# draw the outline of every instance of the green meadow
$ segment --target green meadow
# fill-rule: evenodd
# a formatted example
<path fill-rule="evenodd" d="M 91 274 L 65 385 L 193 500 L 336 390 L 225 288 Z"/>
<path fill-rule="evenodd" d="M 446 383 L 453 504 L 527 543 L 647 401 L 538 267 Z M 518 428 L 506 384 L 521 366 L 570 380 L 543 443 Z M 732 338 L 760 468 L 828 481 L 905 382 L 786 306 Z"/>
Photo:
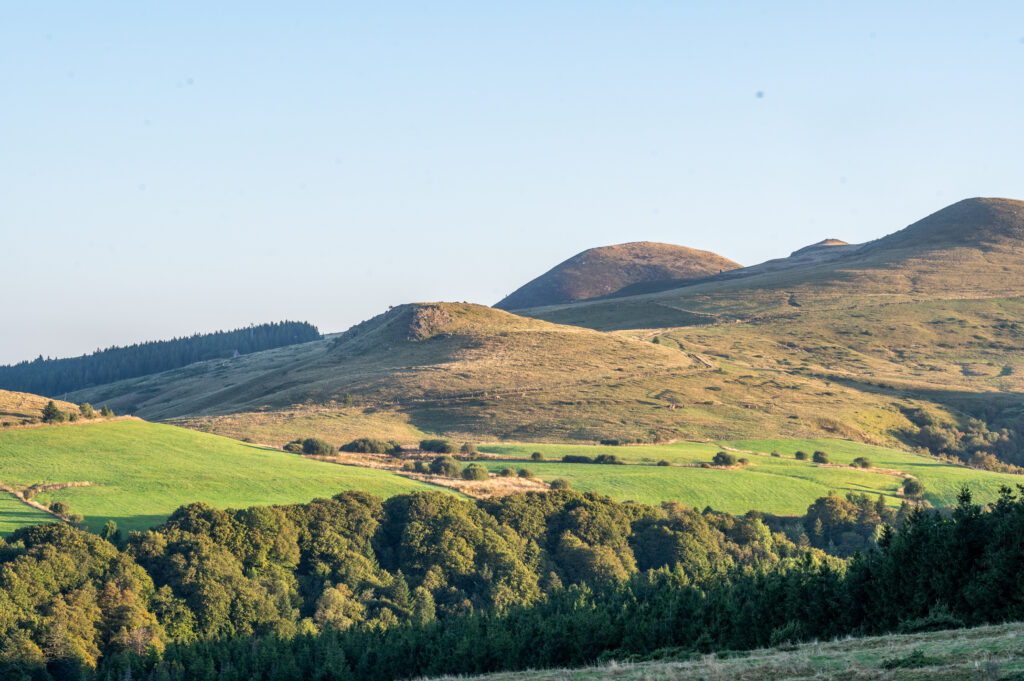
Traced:
<path fill-rule="evenodd" d="M 178 506 L 199 500 L 221 508 L 302 502 L 355 489 L 386 497 L 415 490 L 436 488 L 380 470 L 330 464 L 226 438 L 170 426 L 130 420 L 96 424 L 0 431 L 0 481 L 19 489 L 38 483 L 91 482 L 94 486 L 70 488 L 39 494 L 34 498 L 44 504 L 57 499 L 69 503 L 73 513 L 83 514 L 87 528 L 98 531 L 111 518 L 123 530 L 141 530 L 159 523 Z M 3 533 L 50 518 L 5 494 L 0 494 L 0 529 Z"/>
<path fill-rule="evenodd" d="M 962 485 L 970 486 L 978 502 L 994 501 L 1000 487 L 1024 483 L 1020 476 L 981 471 L 906 452 L 834 439 L 802 440 L 779 439 L 707 443 L 684 442 L 667 445 L 637 446 L 601 446 L 526 444 L 481 446 L 479 450 L 517 461 L 513 463 L 491 460 L 483 462 L 493 473 L 505 467 L 529 468 L 545 481 L 565 477 L 575 489 L 603 493 L 618 500 L 652 504 L 671 499 L 692 507 L 739 513 L 755 510 L 784 515 L 802 514 L 815 499 L 833 492 L 843 495 L 851 492 L 885 496 L 890 504 L 898 504 L 902 477 L 885 472 L 830 466 L 794 459 L 795 451 L 825 451 L 833 464 L 849 465 L 855 457 L 867 457 L 875 468 L 897 471 L 915 476 L 926 486 L 925 498 L 936 506 L 952 506 Z M 720 445 L 762 454 L 735 453 L 750 460 L 747 466 L 728 469 L 698 467 L 724 448 Z M 594 456 L 612 453 L 629 465 L 572 464 L 559 462 L 564 455 Z M 529 461 L 532 452 L 541 452 L 546 461 Z M 657 466 L 658 461 L 669 461 L 670 466 Z M 769 456 L 775 450 L 780 457 Z"/>

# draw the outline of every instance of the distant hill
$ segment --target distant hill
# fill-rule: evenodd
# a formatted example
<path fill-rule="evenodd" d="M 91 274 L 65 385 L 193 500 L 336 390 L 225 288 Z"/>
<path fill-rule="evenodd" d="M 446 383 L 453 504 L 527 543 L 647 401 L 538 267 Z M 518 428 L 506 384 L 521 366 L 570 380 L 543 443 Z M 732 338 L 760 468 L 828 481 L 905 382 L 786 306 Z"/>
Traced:
<path fill-rule="evenodd" d="M 252 326 L 231 331 L 224 331 L 162 341 L 154 341 L 123 347 L 113 347 L 78 357 L 61 359 L 44 359 L 40 357 L 33 361 L 0 367 L 0 387 L 53 396 L 80 389 L 176 368 L 200 361 L 243 355 L 263 350 L 316 340 L 322 337 L 316 327 L 308 323 L 287 321 Z"/>
<path fill-rule="evenodd" d="M 797 251 L 790 256 L 692 281 L 661 282 L 657 287 L 623 289 L 617 297 L 521 310 L 517 312 L 555 322 L 603 329 L 653 328 L 667 326 L 662 321 L 672 310 L 685 312 L 677 325 L 686 325 L 686 315 L 710 315 L 720 320 L 746 319 L 794 312 L 796 308 L 828 309 L 935 300 L 1006 298 L 1024 295 L 1024 201 L 976 198 L 955 203 L 891 235 L 857 246 L 826 241 Z M 658 313 L 648 321 L 651 312 Z"/>
<path fill-rule="evenodd" d="M 738 268 L 738 264 L 714 253 L 675 245 L 651 242 L 634 242 L 617 245 L 588 249 L 559 264 L 544 274 L 526 284 L 496 304 L 499 309 L 512 310 L 585 300 L 613 294 L 627 286 L 644 282 L 694 279 Z"/>

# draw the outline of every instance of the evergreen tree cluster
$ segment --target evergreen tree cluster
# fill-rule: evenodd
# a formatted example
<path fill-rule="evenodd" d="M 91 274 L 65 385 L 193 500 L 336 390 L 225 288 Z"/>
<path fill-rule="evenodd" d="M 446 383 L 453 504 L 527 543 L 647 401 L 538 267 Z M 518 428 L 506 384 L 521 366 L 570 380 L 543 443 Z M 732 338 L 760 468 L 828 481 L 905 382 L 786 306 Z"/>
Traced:
<path fill-rule="evenodd" d="M 1024 601 L 1019 567 L 1024 559 L 1024 502 L 1008 490 L 987 510 L 973 504 L 966 490 L 951 514 L 916 507 L 898 529 L 881 531 L 878 545 L 845 562 L 814 550 L 801 550 L 752 513 L 742 517 L 689 510 L 672 503 L 653 508 L 570 491 L 518 495 L 472 503 L 441 493 L 414 493 L 385 500 L 353 491 L 303 505 L 220 511 L 200 503 L 182 507 L 156 530 L 132 534 L 119 548 L 98 537 L 58 524 L 18 530 L 0 551 L 0 674 L 10 679 L 361 679 L 380 680 L 587 664 L 603 659 L 734 650 L 855 634 L 925 630 L 1023 618 Z"/>
<path fill-rule="evenodd" d="M 284 321 L 207 334 L 196 334 L 190 337 L 142 343 L 124 347 L 113 347 L 78 357 L 59 359 L 45 359 L 41 356 L 34 360 L 0 367 L 0 387 L 8 390 L 55 396 L 89 387 L 177 368 L 199 361 L 233 357 L 236 353 L 243 354 L 321 339 L 317 327 L 305 322 Z"/>

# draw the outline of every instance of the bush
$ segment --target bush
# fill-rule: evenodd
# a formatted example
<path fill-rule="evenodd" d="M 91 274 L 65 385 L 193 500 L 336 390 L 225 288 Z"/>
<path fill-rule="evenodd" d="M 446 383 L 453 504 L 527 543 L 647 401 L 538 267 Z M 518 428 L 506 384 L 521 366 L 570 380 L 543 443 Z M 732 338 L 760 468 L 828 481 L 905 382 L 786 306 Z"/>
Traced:
<path fill-rule="evenodd" d="M 852 466 L 866 469 L 872 467 L 872 463 L 869 458 L 863 457 L 856 457 L 852 462 Z"/>
<path fill-rule="evenodd" d="M 597 464 L 614 465 L 623 465 L 624 463 L 616 455 L 608 454 L 602 454 L 594 458 L 593 463 Z"/>
<path fill-rule="evenodd" d="M 458 477 L 462 471 L 462 464 L 450 456 L 442 456 L 434 459 L 430 464 L 429 469 L 432 474 L 447 477 Z"/>
<path fill-rule="evenodd" d="M 535 475 L 533 471 L 527 468 L 523 468 L 518 470 L 518 477 L 527 479 L 531 479 L 535 477 Z"/>
<path fill-rule="evenodd" d="M 283 447 L 284 451 L 292 453 L 302 454 L 303 450 L 302 445 L 302 440 L 297 440 L 290 442 Z"/>
<path fill-rule="evenodd" d="M 803 461 L 808 459 L 808 456 L 806 452 L 801 451 L 797 450 L 794 455 L 795 459 Z"/>
<path fill-rule="evenodd" d="M 115 415 L 113 411 L 106 404 L 102 408 L 100 413 L 102 417 L 106 418 L 110 418 Z"/>
<path fill-rule="evenodd" d="M 617 439 L 605 439 L 598 442 L 604 446 L 618 446 L 622 443 Z"/>
<path fill-rule="evenodd" d="M 466 442 L 462 445 L 460 449 L 460 453 L 465 456 L 477 456 L 479 452 L 475 444 Z"/>
<path fill-rule="evenodd" d="M 748 458 L 739 458 L 737 462 L 741 465 L 748 465 L 750 462 Z"/>
<path fill-rule="evenodd" d="M 770 454 L 771 457 L 776 458 L 781 458 L 781 454 L 777 451 L 772 451 Z"/>
<path fill-rule="evenodd" d="M 587 456 L 581 455 L 565 455 L 561 458 L 563 463 L 594 463 L 593 459 Z"/>
<path fill-rule="evenodd" d="M 427 452 L 443 454 L 450 454 L 455 452 L 455 447 L 451 442 L 441 439 L 428 439 L 422 440 L 419 444 L 420 450 Z"/>
<path fill-rule="evenodd" d="M 488 470 L 483 465 L 476 463 L 471 463 L 462 470 L 462 477 L 466 480 L 477 480 L 475 481 L 487 480 L 489 476 Z"/>
<path fill-rule="evenodd" d="M 544 460 L 544 456 L 541 452 L 537 451 L 532 453 L 530 458 L 534 461 L 540 461 Z"/>
<path fill-rule="evenodd" d="M 515 477 L 516 471 L 512 468 L 507 467 L 500 470 L 498 474 L 501 477 Z"/>
<path fill-rule="evenodd" d="M 422 474 L 430 474 L 431 470 L 429 466 L 426 462 L 422 461 L 415 461 L 414 468 L 415 472 Z"/>
<path fill-rule="evenodd" d="M 661 460 L 656 464 L 659 466 L 669 466 L 671 465 L 669 461 L 665 460 Z"/>
<path fill-rule="evenodd" d="M 550 484 L 550 489 L 555 490 L 566 490 L 571 489 L 571 484 L 567 479 L 561 478 L 557 478 L 559 479 L 552 480 Z"/>
<path fill-rule="evenodd" d="M 405 461 L 402 465 L 402 470 L 408 472 L 415 472 L 417 469 L 417 464 L 422 462 Z"/>
<path fill-rule="evenodd" d="M 52 501 L 48 506 L 49 510 L 59 515 L 63 516 L 67 516 L 70 511 L 70 507 L 68 503 L 63 501 Z"/>
<path fill-rule="evenodd" d="M 355 453 L 396 454 L 401 451 L 401 447 L 397 442 L 391 441 L 385 441 L 372 438 L 359 438 L 339 447 L 341 451 Z"/>
<path fill-rule="evenodd" d="M 823 451 L 818 450 L 813 453 L 812 459 L 814 463 L 829 463 L 829 459 L 827 453 Z"/>
<path fill-rule="evenodd" d="M 733 466 L 737 464 L 737 457 L 734 455 L 724 451 L 719 451 L 713 458 L 712 463 L 717 466 Z"/>
<path fill-rule="evenodd" d="M 304 454 L 321 455 L 330 455 L 334 453 L 334 449 L 332 445 L 325 440 L 318 438 L 307 438 L 302 441 L 302 451 Z"/>
<path fill-rule="evenodd" d="M 42 420 L 45 423 L 55 423 L 64 422 L 66 419 L 66 414 L 59 409 L 53 400 L 50 400 L 43 409 Z"/>
<path fill-rule="evenodd" d="M 908 497 L 918 498 L 924 495 L 925 489 L 923 484 L 915 478 L 909 478 L 904 482 L 903 489 L 903 494 Z"/>
<path fill-rule="evenodd" d="M 85 418 L 90 419 L 94 418 L 96 414 L 91 404 L 86 402 L 79 405 L 79 409 L 81 416 Z"/>

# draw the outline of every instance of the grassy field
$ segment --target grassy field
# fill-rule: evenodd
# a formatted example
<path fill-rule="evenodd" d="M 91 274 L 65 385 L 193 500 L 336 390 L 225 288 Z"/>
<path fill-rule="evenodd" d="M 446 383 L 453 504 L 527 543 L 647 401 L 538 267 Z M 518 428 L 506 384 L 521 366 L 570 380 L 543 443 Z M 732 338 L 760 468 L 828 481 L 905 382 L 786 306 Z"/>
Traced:
<path fill-rule="evenodd" d="M 515 464 L 492 460 L 483 462 L 493 473 L 505 467 L 529 468 L 545 481 L 565 477 L 576 490 L 600 492 L 621 501 L 631 500 L 655 505 L 665 500 L 678 501 L 688 506 L 740 513 L 756 510 L 783 515 L 803 514 L 812 501 L 833 491 L 842 494 L 852 492 L 886 496 L 890 504 L 898 504 L 903 478 L 889 473 L 821 465 L 792 458 L 796 450 L 828 452 L 831 463 L 847 465 L 860 455 L 870 459 L 874 467 L 907 473 L 921 480 L 926 488 L 925 498 L 938 507 L 953 505 L 960 486 L 969 485 L 979 503 L 995 500 L 1000 486 L 1024 483 L 1020 476 L 980 471 L 905 452 L 836 439 L 808 440 L 745 440 L 720 443 L 729 447 L 762 453 L 766 456 L 737 453 L 751 462 L 745 467 L 728 469 L 685 466 L 710 462 L 715 453 L 723 449 L 718 444 L 685 442 L 667 445 L 610 447 L 575 445 L 520 444 L 480 446 L 480 451 L 518 460 Z M 567 464 L 558 461 L 567 454 L 586 455 L 613 454 L 632 465 Z M 532 452 L 541 451 L 547 462 L 528 461 Z M 657 466 L 661 460 L 684 465 Z M 778 450 L 780 458 L 766 455 Z"/>
<path fill-rule="evenodd" d="M 0 536 L 5 536 L 20 527 L 37 524 L 56 521 L 52 515 L 31 507 L 25 504 L 7 492 L 0 491 Z"/>
<path fill-rule="evenodd" d="M 432 487 L 379 470 L 342 466 L 309 460 L 295 455 L 172 426 L 129 420 L 79 426 L 62 426 L 0 431 L 0 481 L 20 489 L 37 483 L 92 482 L 94 486 L 70 488 L 39 494 L 34 499 L 44 503 L 58 499 L 69 503 L 72 512 L 85 515 L 85 524 L 95 531 L 111 518 L 123 529 L 142 529 L 158 523 L 179 506 L 196 500 L 224 508 L 263 504 L 304 502 L 355 488 L 385 496 Z M 4 532 L 39 521 L 40 514 L 17 502 L 9 494 L 0 496 L 0 527 Z"/>
<path fill-rule="evenodd" d="M 685 660 L 667 660 L 635 663 L 615 662 L 587 668 L 510 672 L 471 677 L 484 681 L 854 681 L 1018 681 L 1024 677 L 1024 648 L 1020 645 L 1024 624 L 1012 624 L 918 634 L 869 637 L 762 650 L 718 656 L 713 654 Z"/>

